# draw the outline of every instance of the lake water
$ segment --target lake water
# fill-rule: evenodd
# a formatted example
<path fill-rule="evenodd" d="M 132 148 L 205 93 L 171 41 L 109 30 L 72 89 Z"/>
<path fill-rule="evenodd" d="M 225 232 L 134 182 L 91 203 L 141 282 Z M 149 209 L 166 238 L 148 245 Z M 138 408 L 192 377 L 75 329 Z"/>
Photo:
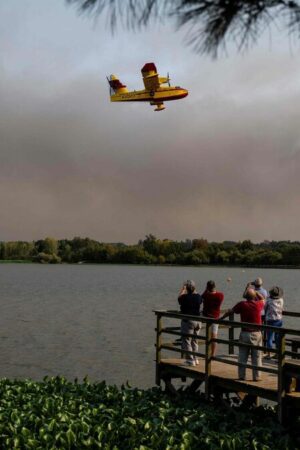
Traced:
<path fill-rule="evenodd" d="M 208 267 L 155 267 L 116 265 L 62 265 L 0 264 L 0 300 L 1 304 L 0 325 L 0 377 L 41 379 L 45 376 L 63 375 L 72 381 L 76 376 L 80 381 L 86 374 L 92 380 L 105 380 L 110 384 L 122 384 L 128 380 L 131 385 L 146 388 L 154 385 L 155 375 L 155 317 L 152 309 L 177 309 L 177 295 L 182 282 L 188 278 L 194 279 L 201 293 L 208 279 L 215 279 L 218 289 L 225 293 L 224 308 L 233 306 L 241 297 L 245 284 L 259 276 L 263 278 L 266 289 L 274 285 L 283 286 L 286 310 L 300 311 L 300 293 L 299 270 L 222 268 Z M 299 319 L 285 318 L 285 326 L 299 327 Z"/>

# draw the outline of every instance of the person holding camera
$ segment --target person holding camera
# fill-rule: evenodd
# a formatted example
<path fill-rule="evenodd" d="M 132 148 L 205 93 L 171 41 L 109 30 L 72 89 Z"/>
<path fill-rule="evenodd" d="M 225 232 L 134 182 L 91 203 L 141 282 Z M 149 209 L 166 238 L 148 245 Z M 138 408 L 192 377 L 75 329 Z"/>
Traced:
<path fill-rule="evenodd" d="M 203 303 L 203 316 L 216 319 L 219 319 L 220 315 L 220 311 L 221 305 L 224 299 L 224 294 L 216 290 L 216 286 L 215 281 L 211 280 L 207 282 L 206 289 L 202 295 Z M 212 338 L 216 340 L 218 333 L 218 324 L 213 323 L 211 327 L 212 333 Z M 212 357 L 216 356 L 217 343 L 213 341 L 211 345 L 212 349 Z"/>
<path fill-rule="evenodd" d="M 200 308 L 202 301 L 201 295 L 197 293 L 195 283 L 193 280 L 187 280 L 183 285 L 179 293 L 178 302 L 180 306 L 181 313 L 188 315 L 200 316 Z M 198 350 L 197 335 L 199 335 L 201 327 L 201 322 L 197 320 L 191 320 L 183 319 L 181 322 L 181 333 L 195 335 L 192 337 L 182 336 L 182 351 L 192 351 L 197 352 Z M 193 355 L 187 352 L 185 364 L 190 366 L 194 366 L 198 363 L 198 359 Z"/>
<path fill-rule="evenodd" d="M 254 281 L 247 283 L 243 296 L 245 299 L 245 295 L 248 289 L 250 288 L 254 289 L 257 293 L 261 294 L 265 300 L 267 299 L 268 295 L 267 289 L 263 288 L 263 282 L 262 278 L 259 277 L 254 280 Z"/>
<path fill-rule="evenodd" d="M 261 351 L 256 348 L 251 348 L 251 346 L 262 346 L 262 335 L 261 331 L 251 327 L 251 324 L 262 325 L 261 312 L 264 307 L 264 297 L 250 286 L 244 294 L 245 300 L 239 302 L 232 308 L 227 311 L 220 319 L 228 317 L 231 313 L 240 314 L 241 322 L 245 322 L 242 326 L 239 338 L 239 342 L 248 345 L 239 347 L 239 353 L 238 362 L 241 364 L 247 364 L 249 354 L 251 354 L 252 365 L 258 367 L 262 366 L 262 360 Z M 238 366 L 238 376 L 240 380 L 246 380 L 246 368 L 243 366 Z M 260 381 L 260 371 L 256 368 L 252 368 L 253 377 L 253 381 Z"/>
<path fill-rule="evenodd" d="M 263 298 L 265 302 L 267 300 L 268 294 L 267 290 L 263 287 L 263 282 L 262 278 L 258 277 L 254 281 L 247 283 L 243 296 L 243 298 L 246 298 L 245 295 L 248 289 L 254 289 L 256 293 L 260 294 Z M 261 311 L 261 322 L 264 326 L 266 324 L 265 317 L 265 308 L 263 307 Z M 266 331 L 262 331 L 263 339 L 263 343 L 266 344 L 266 339 L 267 339 L 266 335 Z M 258 301 L 260 298 L 258 295 L 257 297 Z"/>

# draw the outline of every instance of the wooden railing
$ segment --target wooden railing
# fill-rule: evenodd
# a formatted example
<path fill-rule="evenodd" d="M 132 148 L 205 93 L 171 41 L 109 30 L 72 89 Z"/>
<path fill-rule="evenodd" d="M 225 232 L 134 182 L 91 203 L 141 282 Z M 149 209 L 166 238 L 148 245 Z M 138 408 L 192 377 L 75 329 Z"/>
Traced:
<path fill-rule="evenodd" d="M 233 315 L 229 316 L 229 320 L 218 320 L 205 317 L 186 315 L 180 313 L 176 311 L 163 311 L 155 310 L 157 320 L 156 333 L 156 383 L 160 384 L 159 371 L 159 365 L 161 361 L 161 354 L 162 350 L 166 350 L 174 352 L 182 353 L 182 349 L 170 344 L 162 342 L 162 335 L 166 334 L 181 337 L 195 337 L 205 345 L 205 352 L 196 352 L 183 350 L 185 354 L 190 354 L 196 357 L 201 357 L 205 359 L 205 391 L 207 398 L 209 395 L 209 379 L 211 375 L 211 365 L 212 361 L 218 361 L 226 364 L 243 367 L 277 375 L 278 383 L 278 394 L 277 399 L 279 415 L 279 420 L 282 421 L 282 402 L 285 396 L 284 370 L 287 359 L 286 357 L 295 358 L 299 358 L 300 354 L 296 351 L 300 345 L 300 330 L 298 329 L 251 324 L 234 321 Z M 228 346 L 228 353 L 233 355 L 235 347 L 247 347 L 266 352 L 270 350 L 265 345 L 257 346 L 240 342 L 234 336 L 234 330 L 244 327 L 263 332 L 269 330 L 278 334 L 278 347 L 271 350 L 277 357 L 277 364 L 275 367 L 255 366 L 251 364 L 244 364 L 232 359 L 220 356 L 212 356 L 212 343 L 214 342 Z M 206 325 L 206 329 L 205 336 L 186 334 L 182 333 L 180 327 L 163 327 L 163 318 L 180 320 L 184 319 L 189 320 L 200 321 Z M 228 339 L 212 338 L 211 328 L 213 323 L 216 323 L 223 327 L 228 328 Z M 299 318 L 300 313 L 284 311 L 284 315 Z M 286 350 L 287 345 L 293 348 L 291 350 Z M 296 341 L 297 345 L 293 345 Z"/>
<path fill-rule="evenodd" d="M 297 339 L 286 338 L 286 346 L 288 346 L 292 348 L 292 349 L 293 354 L 289 355 L 296 359 L 300 357 L 300 353 L 297 356 L 298 348 L 300 348 L 300 329 L 299 332 L 299 338 Z M 283 311 L 283 315 L 289 317 L 291 317 L 300 318 L 300 313 L 298 312 L 287 311 Z M 234 331 L 234 327 L 229 326 L 228 329 L 228 337 L 229 341 L 235 341 Z M 230 342 L 229 342 L 228 347 L 229 354 L 234 354 L 234 343 Z M 267 329 L 271 329 L 272 328 L 268 326 L 264 326 L 266 327 L 262 330 L 264 336 L 266 336 L 266 333 Z M 232 312 L 229 317 L 229 321 L 233 322 L 234 320 L 234 315 Z M 275 349 L 271 349 L 273 353 L 276 353 Z M 278 327 L 276 327 L 276 330 L 278 330 Z M 264 344 L 266 340 L 264 338 Z"/>

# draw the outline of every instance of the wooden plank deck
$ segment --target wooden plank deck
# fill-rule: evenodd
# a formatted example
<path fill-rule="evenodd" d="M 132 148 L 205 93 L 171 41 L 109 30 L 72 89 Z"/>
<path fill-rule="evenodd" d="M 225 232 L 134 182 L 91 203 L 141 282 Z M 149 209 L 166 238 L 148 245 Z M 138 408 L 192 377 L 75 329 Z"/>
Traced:
<path fill-rule="evenodd" d="M 212 384 L 221 386 L 237 392 L 241 391 L 256 395 L 276 402 L 278 393 L 278 379 L 277 375 L 263 372 L 261 372 L 262 381 L 252 381 L 252 369 L 246 369 L 246 381 L 238 380 L 238 367 L 217 361 L 211 361 L 211 380 Z M 199 362 L 198 366 L 189 366 L 185 364 L 185 359 L 175 358 L 166 358 L 160 360 L 160 369 L 162 374 L 169 375 L 173 378 L 178 377 L 188 377 L 205 381 L 205 358 L 198 358 Z M 276 362 L 271 361 L 263 361 L 263 367 L 272 368 L 276 369 Z M 237 355 L 218 355 L 232 361 L 237 361 Z"/>

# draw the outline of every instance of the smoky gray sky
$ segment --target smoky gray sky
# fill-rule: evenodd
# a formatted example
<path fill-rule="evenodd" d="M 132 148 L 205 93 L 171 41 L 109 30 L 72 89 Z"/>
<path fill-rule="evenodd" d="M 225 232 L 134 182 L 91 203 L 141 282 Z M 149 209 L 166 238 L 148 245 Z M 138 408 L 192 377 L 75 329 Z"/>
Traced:
<path fill-rule="evenodd" d="M 230 240 L 299 239 L 300 203 L 300 76 L 299 43 L 290 41 L 278 25 L 271 34 L 265 33 L 258 45 L 241 54 L 230 48 L 216 60 L 197 55 L 184 44 L 184 33 L 175 33 L 171 23 L 156 24 L 139 33 L 120 30 L 112 37 L 104 16 L 96 22 L 78 15 L 75 8 L 67 7 L 64 1 L 11 0 L 0 4 L 0 182 L 0 240 L 34 240 L 48 236 L 57 238 L 90 237 L 101 241 L 134 243 L 150 232 L 161 238 L 181 239 L 202 237 L 215 241 Z M 181 101 L 166 103 L 166 111 L 155 113 L 149 104 L 110 103 L 106 76 L 114 72 L 131 89 L 143 89 L 140 70 L 144 63 L 154 61 L 162 77 L 169 71 L 172 84 L 188 88 L 189 96 Z"/>

